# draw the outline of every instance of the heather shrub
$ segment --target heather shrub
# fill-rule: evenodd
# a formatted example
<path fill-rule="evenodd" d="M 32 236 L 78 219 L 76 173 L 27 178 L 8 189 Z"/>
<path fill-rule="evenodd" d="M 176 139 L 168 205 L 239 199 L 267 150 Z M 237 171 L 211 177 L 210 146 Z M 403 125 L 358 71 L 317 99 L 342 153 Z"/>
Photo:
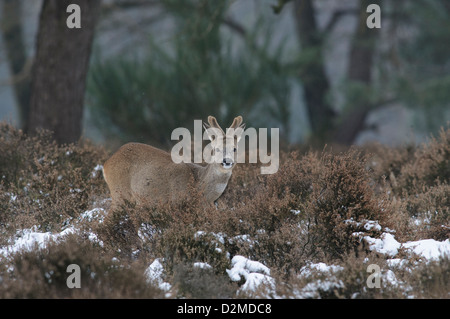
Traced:
<path fill-rule="evenodd" d="M 398 185 L 411 194 L 415 192 L 420 192 L 423 186 L 433 186 L 444 183 L 450 183 L 450 128 L 445 131 L 442 127 L 438 139 L 432 136 L 430 141 L 422 145 L 422 147 L 418 148 L 414 154 L 414 158 L 410 161 L 404 164 L 397 179 Z"/>
<path fill-rule="evenodd" d="M 225 274 L 225 270 L 230 267 L 230 262 L 227 256 L 224 244 L 223 239 L 214 234 L 199 230 L 190 225 L 183 224 L 176 222 L 173 226 L 161 233 L 156 235 L 154 252 L 159 256 L 163 256 L 166 267 L 170 272 L 177 265 L 181 263 L 191 263 L 199 262 L 206 263 L 211 266 L 216 273 Z"/>
<path fill-rule="evenodd" d="M 104 244 L 107 250 L 119 257 L 129 259 L 132 257 L 133 251 L 137 250 L 139 246 L 139 240 L 137 228 L 136 228 L 129 215 L 133 208 L 130 205 L 130 209 L 124 208 L 115 210 L 111 210 L 105 218 L 104 222 L 96 225 L 95 230 L 99 238 Z"/>
<path fill-rule="evenodd" d="M 380 234 L 380 229 L 367 226 L 368 221 L 375 221 L 384 226 L 388 214 L 387 207 L 383 196 L 377 196 L 371 184 L 370 175 L 366 168 L 367 158 L 356 150 L 351 150 L 345 153 L 338 154 L 324 153 L 320 159 L 321 164 L 321 171 L 317 179 L 313 181 L 311 194 L 308 201 L 301 206 L 300 210 L 305 212 L 305 216 L 312 221 L 310 232 L 315 239 L 315 243 L 330 259 L 339 258 L 358 247 L 360 242 L 358 237 L 353 234 L 357 232 L 364 232 L 376 237 Z"/>
<path fill-rule="evenodd" d="M 57 230 L 66 225 L 80 214 L 106 195 L 106 189 L 99 164 L 103 163 L 107 155 L 106 151 L 85 141 L 81 141 L 77 144 L 58 146 L 51 138 L 48 132 L 42 131 L 36 136 L 30 137 L 6 124 L 0 124 L 0 131 L 0 178 L 0 198 L 2 213 L 0 217 L 0 228 L 9 233 L 16 228 L 26 228 L 37 224 L 43 231 Z"/>
<path fill-rule="evenodd" d="M 420 298 L 428 298 L 448 299 L 450 295 L 449 292 L 450 264 L 450 258 L 442 257 L 438 259 L 424 264 L 419 267 L 417 271 L 408 273 L 405 279 L 414 288 L 415 297 Z"/>
<path fill-rule="evenodd" d="M 392 209 L 396 214 L 392 216 L 393 228 L 398 230 L 398 237 L 403 240 L 415 240 L 427 238 L 433 238 L 437 240 L 443 240 L 450 237 L 450 219 L 449 206 L 450 190 L 449 186 L 450 178 L 450 128 L 440 130 L 438 138 L 432 137 L 428 142 L 416 147 L 412 146 L 394 149 L 379 145 L 373 146 L 374 157 L 371 166 L 381 189 L 388 195 Z M 385 183 L 380 182 L 384 177 Z"/>
<path fill-rule="evenodd" d="M 216 223 L 215 217 L 219 214 L 214 207 L 208 207 L 197 201 L 184 201 L 179 204 L 160 203 L 152 206 L 137 206 L 131 203 L 126 203 L 119 208 L 110 212 L 103 223 L 98 225 L 96 232 L 108 248 L 121 258 L 134 259 L 141 255 L 151 258 L 161 258 L 168 276 L 174 277 L 176 266 L 182 264 L 191 264 L 196 262 L 207 263 L 216 274 L 224 274 L 230 262 L 228 258 L 224 239 L 212 232 L 210 225 Z"/>
<path fill-rule="evenodd" d="M 424 186 L 423 191 L 413 196 L 408 196 L 404 201 L 404 209 L 411 214 L 414 218 L 408 225 L 410 229 L 409 232 L 411 234 L 408 239 L 424 239 L 431 238 L 441 241 L 450 238 L 450 184 L 440 184 L 433 187 Z"/>
<path fill-rule="evenodd" d="M 201 264 L 193 264 L 179 263 L 174 266 L 173 284 L 176 288 L 178 297 L 208 299 L 229 299 L 236 295 L 237 285 L 234 283 L 230 282 L 229 277 L 224 273 L 216 273 L 213 269 Z"/>
<path fill-rule="evenodd" d="M 384 259 L 372 254 L 361 256 L 357 256 L 353 253 L 345 255 L 343 259 L 339 264 L 329 263 L 317 263 L 319 264 L 308 263 L 304 266 L 296 273 L 291 275 L 289 280 L 279 280 L 280 284 L 276 287 L 276 296 L 284 298 L 323 299 L 362 299 L 395 298 L 404 298 L 405 288 L 400 285 L 400 282 L 389 268 Z M 368 286 L 368 281 L 374 285 L 375 281 L 373 278 L 368 278 L 371 273 L 367 271 L 370 264 L 379 266 L 380 274 L 378 287 Z"/>
<path fill-rule="evenodd" d="M 21 251 L 10 256 L 7 261 L 2 260 L 3 267 L 8 268 L 8 272 L 2 272 L 0 294 L 2 298 L 130 298 L 153 298 L 162 296 L 161 291 L 157 288 L 147 283 L 142 265 L 137 263 L 124 266 L 114 259 L 97 244 L 92 243 L 84 237 L 77 235 L 70 235 L 64 240 L 52 242 L 42 248 L 36 247 L 32 250 Z M 66 281 L 72 272 L 67 272 L 67 267 L 72 264 L 80 266 L 80 288 L 69 288 Z"/>
<path fill-rule="evenodd" d="M 377 195 L 371 183 L 370 173 L 366 168 L 367 157 L 355 150 L 344 153 L 336 154 L 329 152 L 315 153 L 311 152 L 298 159 L 298 154 L 294 153 L 289 154 L 277 173 L 267 177 L 264 184 L 245 204 L 237 207 L 232 214 L 239 214 L 239 233 L 248 234 L 253 240 L 238 241 L 241 251 L 257 260 L 263 260 L 268 264 L 288 272 L 296 269 L 303 264 L 306 259 L 338 259 L 346 253 L 357 250 L 361 243 L 359 237 L 354 234 L 363 231 L 366 235 L 379 236 L 381 228 L 367 226 L 371 222 L 385 223 L 388 211 L 382 196 Z M 252 241 L 259 242 L 255 246 Z"/>

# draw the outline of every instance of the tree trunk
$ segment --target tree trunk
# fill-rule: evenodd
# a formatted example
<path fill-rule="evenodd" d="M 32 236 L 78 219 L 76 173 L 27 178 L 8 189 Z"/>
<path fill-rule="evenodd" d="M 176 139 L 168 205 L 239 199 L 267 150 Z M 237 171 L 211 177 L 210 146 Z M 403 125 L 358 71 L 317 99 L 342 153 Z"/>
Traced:
<path fill-rule="evenodd" d="M 326 76 L 323 58 L 321 52 L 323 48 L 323 37 L 318 29 L 312 0 L 294 0 L 295 19 L 297 23 L 297 29 L 302 51 L 305 52 L 309 51 L 314 57 L 308 59 L 303 68 L 300 75 L 303 87 L 306 105 L 313 135 L 319 139 L 323 139 L 327 130 L 331 127 L 335 116 L 335 112 L 326 100 L 330 87 L 329 81 Z"/>
<path fill-rule="evenodd" d="M 20 125 L 25 131 L 27 130 L 26 125 L 29 111 L 30 93 L 30 80 L 26 70 L 27 60 L 26 51 L 23 36 L 21 13 L 22 1 L 14 0 L 2 0 L 2 14 L 0 22 L 2 34 L 11 74 L 14 93 L 17 103 Z"/>
<path fill-rule="evenodd" d="M 371 85 L 372 77 L 372 73 L 373 59 L 376 41 L 379 34 L 379 29 L 372 29 L 368 28 L 366 23 L 368 15 L 366 11 L 368 4 L 375 2 L 372 0 L 361 0 L 360 5 L 358 25 L 354 36 L 352 42 L 349 59 L 350 62 L 347 77 L 349 82 L 358 83 L 368 87 Z M 364 129 L 366 119 L 370 111 L 373 107 L 372 103 L 368 98 L 352 106 L 351 110 L 343 116 L 341 123 L 335 128 L 334 141 L 339 144 L 350 145 L 354 142 L 359 132 Z"/>
<path fill-rule="evenodd" d="M 47 129 L 53 131 L 55 139 L 59 144 L 77 142 L 81 135 L 81 130 L 86 78 L 95 26 L 100 12 L 100 0 L 44 0 L 40 16 L 35 62 L 33 68 L 31 90 L 30 112 L 28 120 L 28 129 L 30 134 L 39 129 Z M 69 4 L 78 4 L 81 9 L 81 28 L 69 28 L 66 23 L 67 19 L 71 13 L 66 11 Z"/>

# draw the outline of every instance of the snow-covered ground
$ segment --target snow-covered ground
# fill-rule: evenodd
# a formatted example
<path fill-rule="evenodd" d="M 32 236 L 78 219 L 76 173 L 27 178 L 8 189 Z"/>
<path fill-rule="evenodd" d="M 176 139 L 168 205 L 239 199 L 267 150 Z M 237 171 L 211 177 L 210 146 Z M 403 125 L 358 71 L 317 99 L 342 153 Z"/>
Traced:
<path fill-rule="evenodd" d="M 386 256 L 388 265 L 393 268 L 381 272 L 381 280 L 392 285 L 400 285 L 393 270 L 397 267 L 401 267 L 409 261 L 398 257 L 400 250 L 403 256 L 418 257 L 423 262 L 428 262 L 444 256 L 450 257 L 450 239 L 441 242 L 431 239 L 412 241 L 401 243 L 396 240 L 392 230 L 386 230 L 379 239 L 368 236 L 364 236 L 360 233 L 353 233 L 368 243 L 370 249 Z M 260 262 L 251 260 L 243 256 L 237 255 L 230 260 L 231 268 L 226 270 L 231 281 L 242 283 L 238 292 L 242 292 L 250 295 L 258 290 L 260 297 L 263 290 L 263 296 L 272 297 L 278 297 L 275 291 L 276 283 L 269 268 Z M 71 226 L 59 233 L 39 232 L 36 227 L 20 230 L 9 240 L 8 244 L 0 248 L 0 259 L 4 258 L 21 250 L 30 250 L 43 247 L 51 241 L 64 240 L 64 236 L 82 231 L 74 226 Z M 342 287 L 344 285 L 336 276 L 344 268 L 337 265 L 328 265 L 324 263 L 309 263 L 299 270 L 299 277 L 307 278 L 314 274 L 323 274 L 325 279 L 318 279 L 307 284 L 300 290 L 295 292 L 295 298 L 316 298 L 320 297 L 319 291 L 325 291 Z M 164 281 L 165 270 L 161 259 L 155 259 L 146 270 L 145 274 L 148 281 L 155 283 L 166 292 L 167 297 L 172 296 L 171 291 L 172 287 L 170 283 Z M 101 223 L 106 213 L 102 208 L 96 208 L 80 214 L 79 221 L 89 221 L 96 220 Z M 95 234 L 84 230 L 90 240 L 102 245 Z M 209 264 L 202 262 L 197 262 L 192 266 L 204 269 L 212 268 Z M 212 234 L 217 241 L 223 243 L 224 239 L 223 234 Z M 196 239 L 207 233 L 200 231 L 195 234 Z M 370 222 L 368 227 L 380 227 L 376 222 Z M 239 240 L 246 239 L 244 234 L 233 240 Z"/>
<path fill-rule="evenodd" d="M 8 256 L 22 250 L 32 250 L 38 248 L 44 248 L 49 242 L 53 241 L 64 240 L 65 236 L 82 231 L 73 225 L 66 228 L 62 231 L 58 233 L 44 232 L 39 232 L 36 226 L 28 229 L 17 230 L 15 236 L 9 239 L 8 245 L 0 247 L 0 259 Z M 84 220 L 91 221 L 95 219 L 102 223 L 106 211 L 101 208 L 94 208 L 94 209 L 87 211 L 80 215 L 77 221 L 82 221 Z M 95 233 L 85 231 L 88 239 L 103 245 L 102 241 L 99 241 Z"/>
<path fill-rule="evenodd" d="M 393 257 L 397 255 L 400 249 L 404 248 L 406 251 L 412 252 L 426 260 L 430 260 L 437 259 L 444 255 L 450 256 L 450 239 L 440 242 L 432 239 L 428 239 L 416 241 L 411 241 L 404 243 L 399 243 L 392 234 L 387 233 L 383 233 L 381 238 L 373 238 L 365 235 L 364 238 L 370 245 L 370 249 L 389 256 Z"/>

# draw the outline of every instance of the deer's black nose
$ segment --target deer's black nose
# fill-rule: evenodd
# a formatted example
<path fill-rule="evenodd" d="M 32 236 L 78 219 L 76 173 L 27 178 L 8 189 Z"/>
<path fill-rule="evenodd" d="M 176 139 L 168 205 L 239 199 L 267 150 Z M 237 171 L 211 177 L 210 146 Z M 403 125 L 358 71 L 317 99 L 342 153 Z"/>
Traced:
<path fill-rule="evenodd" d="M 233 164 L 233 160 L 229 158 L 224 158 L 222 163 L 225 164 L 229 164 L 227 165 Z"/>
<path fill-rule="evenodd" d="M 230 168 L 232 167 L 234 163 L 232 159 L 228 158 L 224 158 L 222 162 L 222 166 L 225 168 Z"/>

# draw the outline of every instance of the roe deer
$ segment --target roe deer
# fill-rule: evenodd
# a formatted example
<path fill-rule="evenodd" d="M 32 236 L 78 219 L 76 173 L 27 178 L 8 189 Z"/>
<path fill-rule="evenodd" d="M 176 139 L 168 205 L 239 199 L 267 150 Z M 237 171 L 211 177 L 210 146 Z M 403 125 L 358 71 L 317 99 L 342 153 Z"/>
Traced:
<path fill-rule="evenodd" d="M 214 161 L 204 166 L 193 163 L 174 163 L 170 153 L 164 151 L 146 144 L 134 143 L 125 144 L 104 163 L 103 174 L 111 194 L 112 200 L 112 208 L 126 201 L 138 204 L 155 203 L 163 201 L 172 203 L 189 198 L 189 187 L 192 186 L 199 190 L 206 202 L 212 203 L 220 197 L 224 191 L 231 176 L 231 173 L 236 161 L 237 147 L 238 142 L 243 132 L 245 125 L 241 116 L 235 117 L 226 135 L 218 124 L 215 117 L 209 115 L 208 120 L 209 125 L 204 122 L 204 127 L 211 142 L 212 151 L 211 156 Z"/>

